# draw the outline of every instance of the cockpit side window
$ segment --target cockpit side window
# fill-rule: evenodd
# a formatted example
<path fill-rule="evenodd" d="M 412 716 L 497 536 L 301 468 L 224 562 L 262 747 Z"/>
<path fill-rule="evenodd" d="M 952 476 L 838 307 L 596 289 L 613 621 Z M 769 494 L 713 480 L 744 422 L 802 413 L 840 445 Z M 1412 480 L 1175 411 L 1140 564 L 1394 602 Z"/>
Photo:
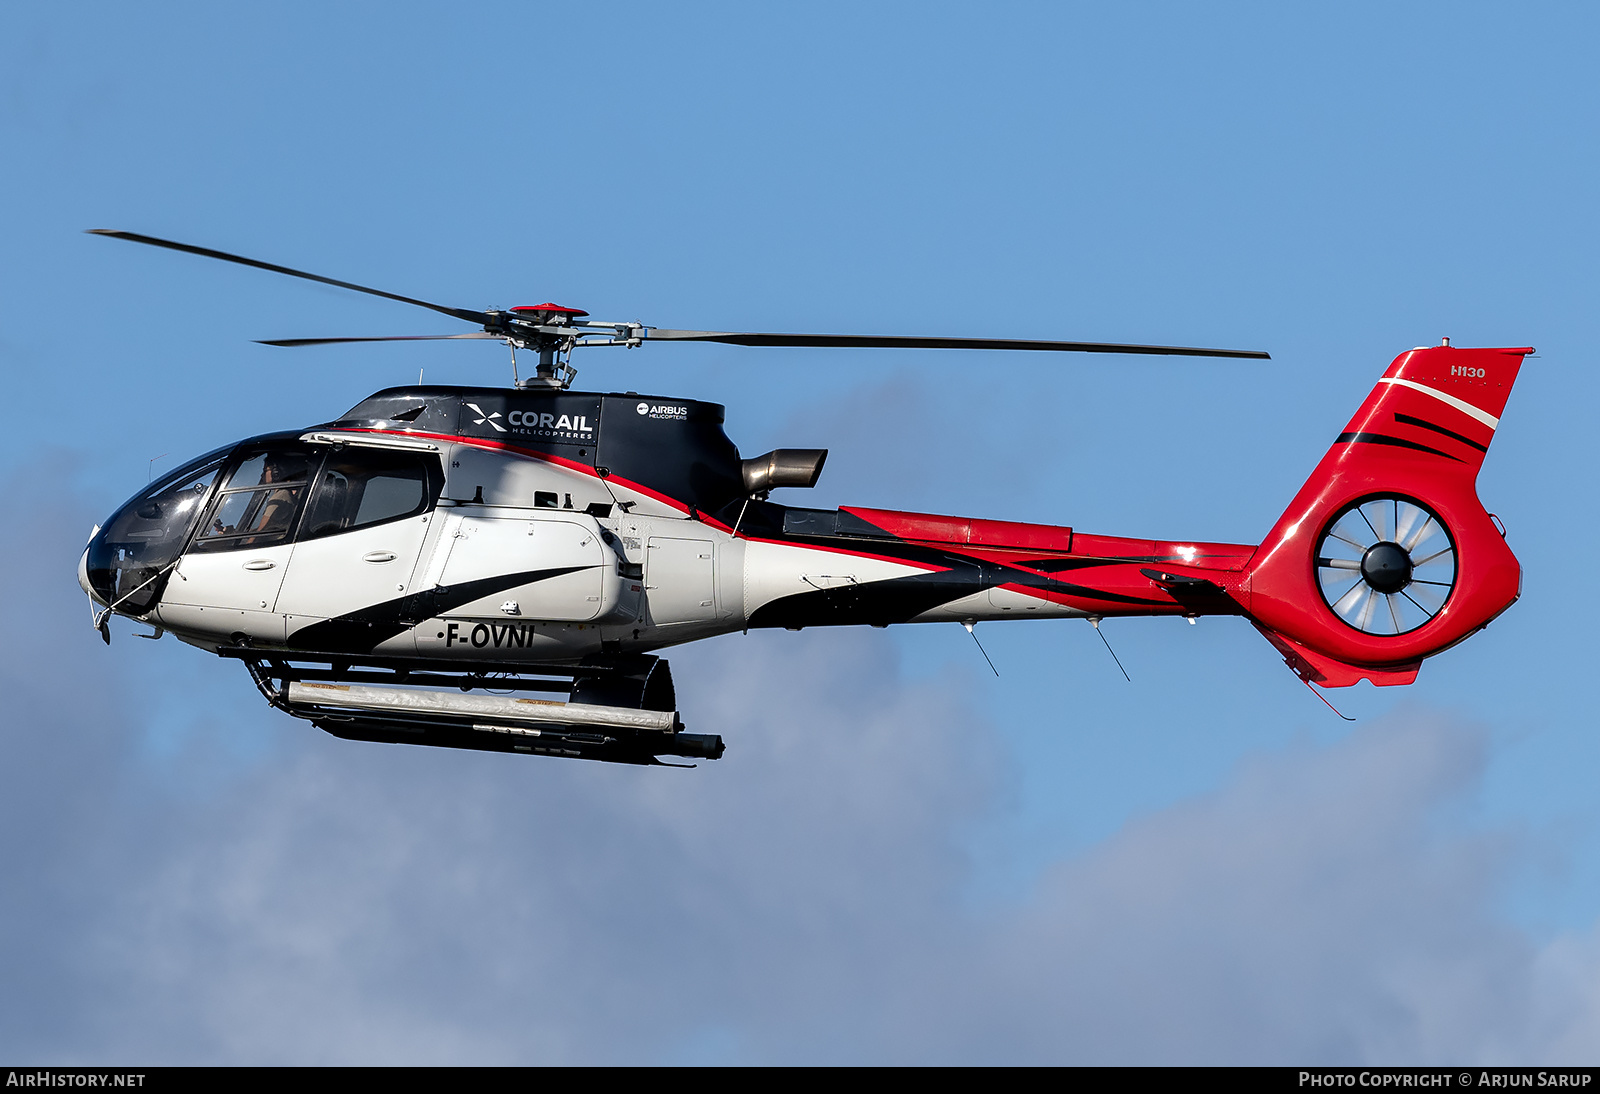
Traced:
<path fill-rule="evenodd" d="M 258 450 L 246 453 L 230 476 L 195 546 L 196 550 L 210 551 L 265 547 L 286 541 L 292 533 L 312 475 L 320 462 L 319 454 L 288 450 Z"/>
<path fill-rule="evenodd" d="M 421 514 L 433 506 L 443 482 L 437 457 L 418 453 L 353 448 L 330 454 L 320 472 L 299 538 L 306 539 L 334 535 L 355 529 Z"/>

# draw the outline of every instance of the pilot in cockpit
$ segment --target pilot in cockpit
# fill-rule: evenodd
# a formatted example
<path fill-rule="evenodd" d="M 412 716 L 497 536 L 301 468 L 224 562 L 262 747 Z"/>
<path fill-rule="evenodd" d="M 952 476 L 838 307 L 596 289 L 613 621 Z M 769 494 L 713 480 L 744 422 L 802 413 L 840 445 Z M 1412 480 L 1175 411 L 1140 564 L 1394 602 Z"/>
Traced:
<path fill-rule="evenodd" d="M 303 459 L 286 460 L 280 455 L 269 453 L 263 457 L 258 487 L 278 487 L 257 492 L 254 504 L 247 508 L 237 525 L 225 524 L 225 506 L 213 523 L 212 535 L 250 534 L 254 535 L 279 533 L 287 530 L 295 510 L 299 489 L 303 484 L 305 472 L 303 465 Z"/>

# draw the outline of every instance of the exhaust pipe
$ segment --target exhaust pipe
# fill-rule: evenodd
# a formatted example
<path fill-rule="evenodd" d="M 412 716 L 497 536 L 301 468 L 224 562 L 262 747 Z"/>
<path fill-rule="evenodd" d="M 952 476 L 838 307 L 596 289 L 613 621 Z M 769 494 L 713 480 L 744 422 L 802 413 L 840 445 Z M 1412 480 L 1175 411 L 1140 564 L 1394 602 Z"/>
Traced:
<path fill-rule="evenodd" d="M 829 450 L 778 449 L 764 455 L 740 461 L 744 487 L 747 494 L 762 494 L 776 487 L 814 487 L 820 475 Z"/>

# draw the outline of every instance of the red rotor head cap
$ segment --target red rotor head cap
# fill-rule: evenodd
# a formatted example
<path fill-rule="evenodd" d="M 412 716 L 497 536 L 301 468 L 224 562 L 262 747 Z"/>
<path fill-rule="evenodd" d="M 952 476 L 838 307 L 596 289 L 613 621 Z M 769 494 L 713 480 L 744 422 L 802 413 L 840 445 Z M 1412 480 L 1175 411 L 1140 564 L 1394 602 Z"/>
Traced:
<path fill-rule="evenodd" d="M 509 310 L 519 313 L 540 312 L 545 313 L 558 314 L 575 317 L 587 317 L 589 313 L 580 309 L 566 307 L 553 303 L 548 302 L 533 306 L 515 306 Z"/>

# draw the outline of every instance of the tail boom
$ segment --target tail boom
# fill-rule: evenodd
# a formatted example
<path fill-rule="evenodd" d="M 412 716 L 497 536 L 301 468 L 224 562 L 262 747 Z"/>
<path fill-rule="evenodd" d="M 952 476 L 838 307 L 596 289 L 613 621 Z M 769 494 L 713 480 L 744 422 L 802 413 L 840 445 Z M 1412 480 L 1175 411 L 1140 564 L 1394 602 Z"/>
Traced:
<path fill-rule="evenodd" d="M 1078 617 L 1243 614 L 1262 631 L 1302 679 L 1326 687 L 1345 687 L 1363 678 L 1382 686 L 1411 683 L 1421 663 L 1485 626 L 1514 602 L 1520 592 L 1520 566 L 1476 494 L 1476 478 L 1527 349 L 1459 349 L 1443 346 L 1409 351 L 1396 358 L 1260 545 L 1095 536 L 1064 527 L 865 508 L 756 511 L 745 527 L 745 625 L 767 627 Z"/>

